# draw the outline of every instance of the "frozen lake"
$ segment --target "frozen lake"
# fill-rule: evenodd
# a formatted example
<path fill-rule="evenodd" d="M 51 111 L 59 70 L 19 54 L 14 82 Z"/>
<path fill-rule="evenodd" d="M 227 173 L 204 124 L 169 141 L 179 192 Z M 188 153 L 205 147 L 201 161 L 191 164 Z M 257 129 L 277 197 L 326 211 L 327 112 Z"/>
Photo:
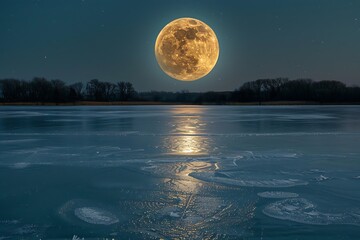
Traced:
<path fill-rule="evenodd" d="M 72 239 L 74 235 L 86 239 L 323 239 L 360 239 L 360 107 L 352 106 L 263 106 L 158 106 L 44 107 L 2 107 L 0 109 L 0 239 Z"/>

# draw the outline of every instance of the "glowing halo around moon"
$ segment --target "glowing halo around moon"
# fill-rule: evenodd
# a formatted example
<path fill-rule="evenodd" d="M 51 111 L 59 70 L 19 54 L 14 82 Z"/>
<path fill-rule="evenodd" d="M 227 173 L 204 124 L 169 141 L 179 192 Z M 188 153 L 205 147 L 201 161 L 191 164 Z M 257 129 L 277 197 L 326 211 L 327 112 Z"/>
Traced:
<path fill-rule="evenodd" d="M 208 25 L 201 21 L 193 18 L 179 18 L 166 25 L 160 32 L 156 40 L 155 47 L 155 55 L 158 63 L 163 71 L 172 78 L 183 81 L 192 81 L 200 79 L 210 73 L 216 64 L 219 56 L 219 44 L 215 33 Z"/>

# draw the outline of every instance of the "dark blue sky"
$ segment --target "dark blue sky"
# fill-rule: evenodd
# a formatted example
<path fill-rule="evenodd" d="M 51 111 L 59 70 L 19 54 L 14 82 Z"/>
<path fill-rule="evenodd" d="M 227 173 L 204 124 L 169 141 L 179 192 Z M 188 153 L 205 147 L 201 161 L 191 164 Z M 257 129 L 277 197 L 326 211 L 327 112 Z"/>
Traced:
<path fill-rule="evenodd" d="M 186 89 L 191 91 L 230 90 L 239 87 L 242 83 L 260 78 L 281 77 L 297 78 L 330 79 L 340 80 L 346 83 L 360 85 L 360 1 L 356 0 L 225 0 L 220 1 L 206 0 L 176 0 L 133 1 L 106 0 L 0 0 L 0 78 L 12 77 L 26 79 L 30 79 L 35 76 L 43 76 L 50 79 L 61 79 L 67 82 L 86 81 L 95 78 L 106 81 L 131 81 L 137 90 L 169 90 L 176 91 Z M 158 33 L 169 21 L 182 17 L 190 17 L 197 18 L 205 22 L 216 32 L 220 45 L 220 57 L 213 71 L 206 77 L 194 82 L 181 82 L 170 78 L 161 71 L 154 56 L 154 44 Z"/>

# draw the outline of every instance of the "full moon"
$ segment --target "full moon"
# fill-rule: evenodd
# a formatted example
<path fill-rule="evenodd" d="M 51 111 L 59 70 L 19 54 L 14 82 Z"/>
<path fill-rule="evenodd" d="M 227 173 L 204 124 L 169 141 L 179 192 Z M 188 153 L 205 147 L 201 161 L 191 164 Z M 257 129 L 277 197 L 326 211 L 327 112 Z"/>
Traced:
<path fill-rule="evenodd" d="M 219 44 L 215 33 L 208 25 L 201 21 L 193 18 L 179 18 L 166 25 L 160 32 L 156 40 L 155 47 L 155 53 L 157 61 L 163 71 L 172 78 L 183 81 L 193 81 L 201 78 L 207 75 L 215 66 L 219 56 Z"/>

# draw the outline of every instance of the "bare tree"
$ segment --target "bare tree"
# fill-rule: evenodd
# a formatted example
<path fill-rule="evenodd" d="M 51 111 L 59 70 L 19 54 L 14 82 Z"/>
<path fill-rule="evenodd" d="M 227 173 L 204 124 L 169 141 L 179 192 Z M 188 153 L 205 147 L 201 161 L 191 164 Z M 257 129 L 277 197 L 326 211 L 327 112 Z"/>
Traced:
<path fill-rule="evenodd" d="M 82 96 L 83 90 L 83 83 L 81 82 L 76 82 L 78 83 L 71 84 L 69 87 L 69 95 L 70 101 L 77 101 L 82 99 L 84 97 Z"/>
<path fill-rule="evenodd" d="M 116 85 L 112 83 L 108 82 L 103 82 L 102 85 L 103 83 L 104 96 L 104 100 L 109 101 L 114 99 L 116 94 L 115 93 Z"/>
<path fill-rule="evenodd" d="M 118 93 L 118 98 L 121 102 L 122 101 L 126 100 L 126 86 L 125 82 L 119 82 L 117 83 Z"/>

